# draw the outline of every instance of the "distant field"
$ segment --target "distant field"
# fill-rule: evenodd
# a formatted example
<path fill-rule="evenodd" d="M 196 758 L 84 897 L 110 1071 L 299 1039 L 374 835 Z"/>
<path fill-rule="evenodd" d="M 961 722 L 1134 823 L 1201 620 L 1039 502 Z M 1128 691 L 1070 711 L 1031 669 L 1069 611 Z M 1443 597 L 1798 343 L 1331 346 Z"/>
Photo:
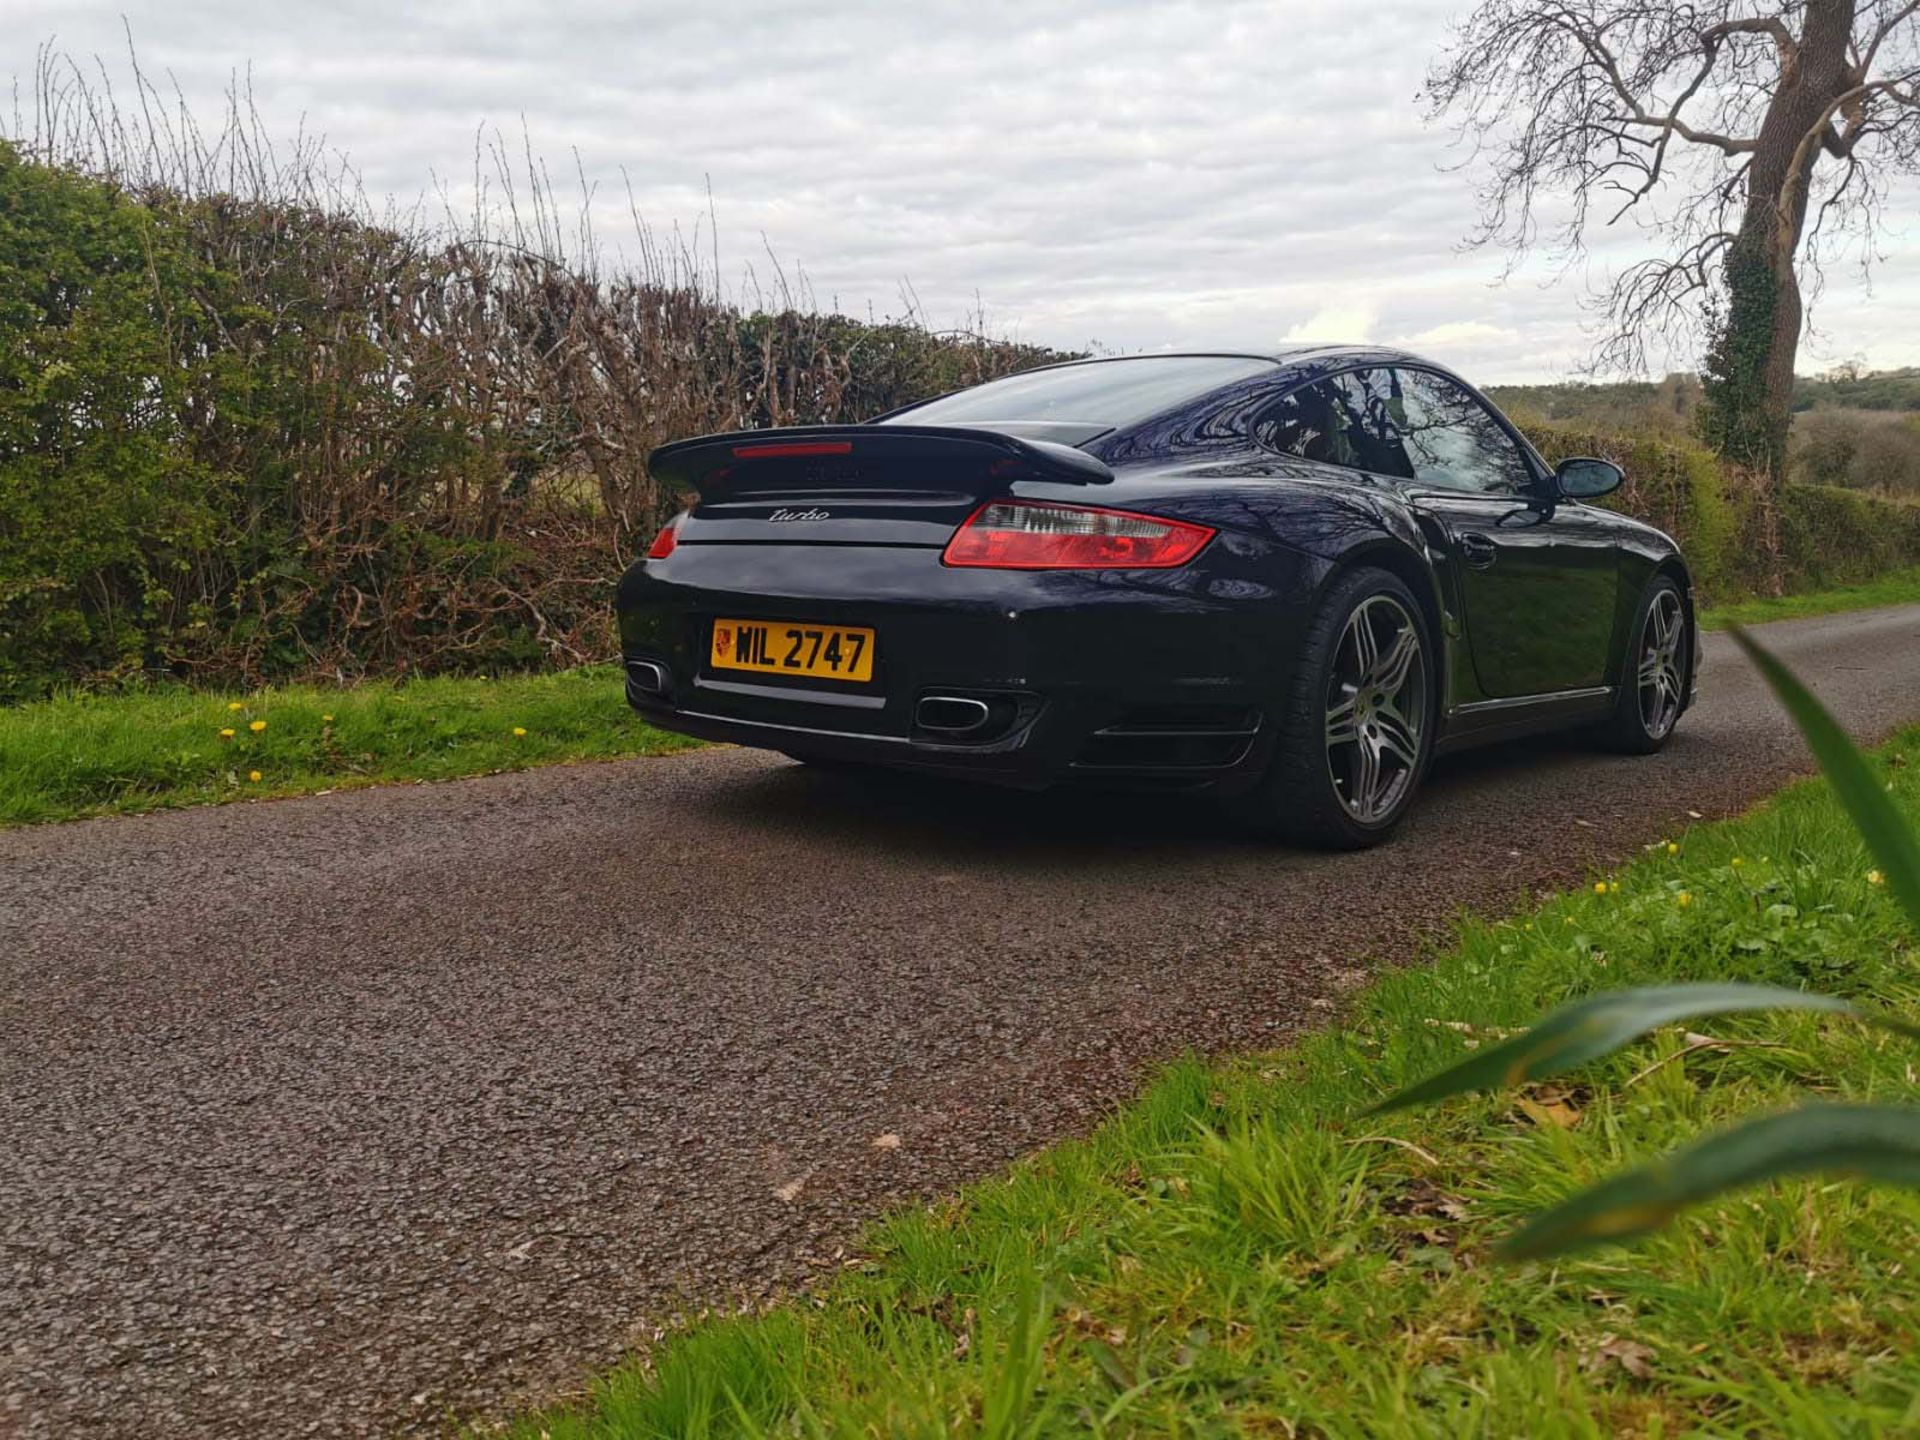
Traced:
<path fill-rule="evenodd" d="M 1686 432 L 1702 395 L 1699 382 L 1693 374 L 1673 373 L 1659 381 L 1589 383 L 1576 381 L 1485 387 L 1489 399 L 1514 416 L 1599 425 L 1650 424 L 1658 428 Z M 1801 376 L 1796 380 L 1793 404 L 1796 413 L 1830 409 L 1878 412 L 1920 412 L 1920 367 L 1849 375 L 1838 372 L 1818 377 Z"/>
<path fill-rule="evenodd" d="M 1692 377 L 1675 375 L 1659 382 L 1625 382 L 1598 384 L 1574 382 L 1534 385 L 1487 386 L 1486 396 L 1516 421 L 1579 425 L 1625 433 L 1639 433 L 1651 429 L 1675 439 L 1687 438 L 1700 397 L 1700 386 Z"/>

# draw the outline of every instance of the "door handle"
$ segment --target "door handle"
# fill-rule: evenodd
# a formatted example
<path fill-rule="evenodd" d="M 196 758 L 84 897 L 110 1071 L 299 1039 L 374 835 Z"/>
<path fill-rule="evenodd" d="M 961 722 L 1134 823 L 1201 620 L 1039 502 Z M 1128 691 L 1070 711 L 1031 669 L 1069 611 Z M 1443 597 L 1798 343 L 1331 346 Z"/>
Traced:
<path fill-rule="evenodd" d="M 1458 547 L 1463 560 L 1470 568 L 1483 569 L 1495 564 L 1498 553 L 1497 547 L 1488 536 L 1475 532 L 1465 532 L 1458 537 Z"/>

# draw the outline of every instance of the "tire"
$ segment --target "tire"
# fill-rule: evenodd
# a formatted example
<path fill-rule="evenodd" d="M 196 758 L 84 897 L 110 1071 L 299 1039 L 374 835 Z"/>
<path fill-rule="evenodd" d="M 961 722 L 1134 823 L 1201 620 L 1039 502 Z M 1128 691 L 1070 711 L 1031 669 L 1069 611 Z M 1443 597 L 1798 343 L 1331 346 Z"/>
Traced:
<path fill-rule="evenodd" d="M 1691 617 L 1679 585 L 1664 573 L 1651 582 L 1636 611 L 1630 641 L 1624 657 L 1614 712 L 1593 734 L 1599 746 L 1618 753 L 1652 754 L 1667 744 L 1684 709 L 1693 662 Z"/>
<path fill-rule="evenodd" d="M 1365 566 L 1334 581 L 1307 630 L 1293 674 L 1285 682 L 1276 748 L 1265 777 L 1241 805 L 1242 815 L 1261 832 L 1293 843 L 1321 849 L 1359 849 L 1386 840 L 1410 805 L 1431 760 L 1437 722 L 1438 655 L 1424 611 L 1407 585 L 1391 572 Z"/>

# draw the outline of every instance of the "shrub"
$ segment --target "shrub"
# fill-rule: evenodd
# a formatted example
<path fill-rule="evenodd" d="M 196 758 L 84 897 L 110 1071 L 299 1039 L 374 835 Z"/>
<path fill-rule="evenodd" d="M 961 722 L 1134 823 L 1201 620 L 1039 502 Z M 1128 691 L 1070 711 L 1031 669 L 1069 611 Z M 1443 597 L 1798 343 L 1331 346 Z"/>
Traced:
<path fill-rule="evenodd" d="M 1920 495 L 1920 433 L 1911 422 L 1902 420 L 1868 426 L 1861 434 L 1847 482 L 1859 488 Z"/>
<path fill-rule="evenodd" d="M 1920 430 L 1911 418 L 1901 414 L 1850 410 L 1818 409 L 1800 415 L 1795 422 L 1792 461 L 1793 474 L 1803 482 L 1920 495 Z"/>
<path fill-rule="evenodd" d="M 205 348 L 192 323 L 196 267 L 180 232 L 146 207 L 84 177 L 24 162 L 15 149 L 0 141 L 0 638 L 0 697 L 30 689 L 51 674 L 119 673 L 138 668 L 169 631 L 201 620 L 195 565 L 228 539 L 227 477 L 182 443 L 181 417 L 208 388 Z"/>
<path fill-rule="evenodd" d="M 1792 472 L 1803 483 L 1826 485 L 1849 484 L 1862 427 L 1858 417 L 1831 410 L 1806 412 L 1795 419 L 1793 437 Z"/>
<path fill-rule="evenodd" d="M 1699 445 L 1646 436 L 1632 437 L 1534 424 L 1527 433 L 1550 464 L 1579 453 L 1599 455 L 1623 466 L 1628 481 L 1606 504 L 1667 530 L 1684 548 L 1698 589 L 1715 604 L 1750 595 L 1847 584 L 1920 563 L 1920 506 L 1891 496 L 1824 485 L 1792 484 L 1771 495 L 1761 476 L 1720 460 Z"/>
<path fill-rule="evenodd" d="M 1820 588 L 1865 580 L 1891 570 L 1920 564 L 1920 506 L 1877 495 L 1829 486 L 1789 485 L 1779 496 L 1776 537 L 1779 579 L 1786 590 Z"/>
<path fill-rule="evenodd" d="M 1700 446 L 1676 439 L 1539 425 L 1528 427 L 1527 434 L 1550 465 L 1574 455 L 1593 455 L 1612 460 L 1626 472 L 1626 482 L 1607 505 L 1653 524 L 1673 536 L 1685 550 L 1698 588 L 1717 597 L 1742 587 L 1733 574 L 1738 568 L 1743 514 L 1764 503 L 1766 489 L 1759 476 L 1726 465 Z"/>
<path fill-rule="evenodd" d="M 295 677 L 494 670 L 580 662 L 610 653 L 610 583 L 678 501 L 655 487 L 644 460 L 655 444 L 708 430 L 855 419 L 1056 357 L 975 332 L 935 335 L 916 318 L 871 323 L 820 311 L 786 281 L 735 305 L 691 255 L 641 231 L 635 268 L 602 273 L 593 236 L 581 227 L 578 256 L 539 166 L 518 177 L 495 155 L 511 205 L 438 227 L 363 210 L 353 176 L 306 145 L 274 156 L 237 107 L 224 132 L 152 129 L 166 102 L 126 108 L 50 59 L 35 88 L 38 131 L 0 159 L 0 702 L 37 695 L 60 683 L 106 683 L 142 670 L 237 687 Z"/>

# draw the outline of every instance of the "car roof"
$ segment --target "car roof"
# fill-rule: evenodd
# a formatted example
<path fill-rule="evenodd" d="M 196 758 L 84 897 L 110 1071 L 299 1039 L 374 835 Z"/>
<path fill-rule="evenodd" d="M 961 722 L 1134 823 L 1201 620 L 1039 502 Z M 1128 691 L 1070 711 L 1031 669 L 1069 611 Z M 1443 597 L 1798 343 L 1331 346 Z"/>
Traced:
<path fill-rule="evenodd" d="M 1303 343 L 1266 351 L 1234 348 L 1150 352 L 1135 354 L 1087 357 L 1034 368 L 1048 369 L 1166 358 L 1218 357 L 1265 361 L 1305 379 L 1358 365 L 1414 365 L 1453 374 L 1447 367 L 1408 351 L 1378 345 L 1341 343 Z"/>

